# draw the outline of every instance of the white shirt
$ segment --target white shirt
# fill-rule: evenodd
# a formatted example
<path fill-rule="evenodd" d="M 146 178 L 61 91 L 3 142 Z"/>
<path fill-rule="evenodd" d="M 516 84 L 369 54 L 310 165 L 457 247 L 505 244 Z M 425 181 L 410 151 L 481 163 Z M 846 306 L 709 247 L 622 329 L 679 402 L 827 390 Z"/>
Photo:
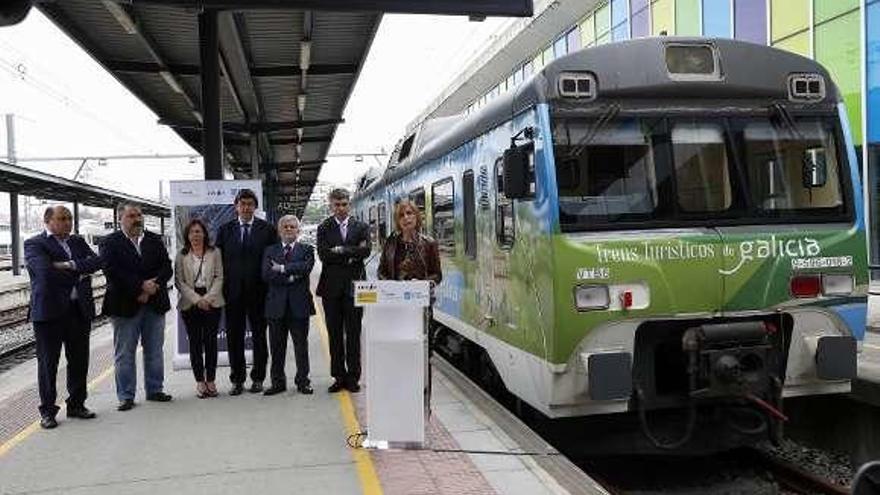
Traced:
<path fill-rule="evenodd" d="M 72 252 L 68 244 L 69 237 L 63 239 L 60 237 L 53 234 L 47 230 L 46 233 L 49 237 L 54 238 L 61 246 L 67 255 L 73 266 L 75 270 L 77 264 L 73 261 Z M 75 286 L 71 290 L 70 299 L 75 300 L 79 297 Z"/>
<path fill-rule="evenodd" d="M 140 254 L 141 256 L 141 243 L 144 237 L 144 234 L 142 230 L 141 232 L 137 238 L 133 238 L 125 234 L 127 239 L 133 244 L 139 256 Z"/>

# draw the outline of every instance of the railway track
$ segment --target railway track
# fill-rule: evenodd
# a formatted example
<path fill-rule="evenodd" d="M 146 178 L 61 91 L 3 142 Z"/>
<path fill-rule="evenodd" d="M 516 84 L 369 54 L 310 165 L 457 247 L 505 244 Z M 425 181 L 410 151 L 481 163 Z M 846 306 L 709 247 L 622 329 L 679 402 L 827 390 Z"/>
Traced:
<path fill-rule="evenodd" d="M 453 381 L 459 388 L 468 387 L 467 393 L 478 390 L 484 400 L 474 402 L 484 404 L 491 409 L 502 409 L 522 422 L 536 439 L 531 441 L 552 446 L 565 456 L 563 480 L 567 475 L 571 479 L 570 466 L 574 466 L 582 472 L 578 482 L 562 483 L 567 489 L 571 486 L 583 486 L 583 480 L 588 479 L 606 493 L 614 495 L 638 494 L 755 493 L 846 495 L 851 493 L 849 488 L 834 483 L 758 448 L 744 448 L 694 459 L 641 456 L 621 456 L 614 458 L 584 459 L 568 453 L 565 445 L 555 444 L 536 433 L 542 429 L 532 424 L 530 417 L 518 414 L 514 405 L 500 397 L 497 391 L 487 390 L 473 370 L 463 370 L 437 353 L 431 360 L 444 370 L 444 375 L 457 377 Z M 553 475 L 552 466 L 544 468 Z"/>
<path fill-rule="evenodd" d="M 743 450 L 742 456 L 748 456 L 773 475 L 774 479 L 785 489 L 801 494 L 842 495 L 850 495 L 850 488 L 841 486 L 813 474 L 797 466 L 761 450 L 749 448 Z"/>
<path fill-rule="evenodd" d="M 19 300 L 6 307 L 0 308 L 0 334 L 7 332 L 26 333 L 29 325 L 27 320 L 29 307 L 27 301 L 28 287 L 15 287 L 0 294 L 0 301 L 6 296 Z M 2 335 L 0 335 L 0 364 L 7 359 L 33 347 L 34 342 L 32 337 L 21 338 L 9 343 L 3 343 Z M 93 292 L 96 306 L 100 306 L 105 290 L 104 278 L 96 279 L 97 284 L 93 285 Z"/>

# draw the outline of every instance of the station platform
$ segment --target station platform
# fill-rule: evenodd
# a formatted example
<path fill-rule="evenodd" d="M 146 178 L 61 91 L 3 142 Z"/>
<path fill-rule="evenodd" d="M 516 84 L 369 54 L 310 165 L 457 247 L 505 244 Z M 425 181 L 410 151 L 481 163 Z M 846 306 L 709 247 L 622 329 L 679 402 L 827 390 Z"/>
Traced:
<path fill-rule="evenodd" d="M 516 455 L 523 450 L 440 371 L 433 374 L 433 413 L 428 425 L 426 451 L 350 449 L 345 440 L 365 425 L 364 392 L 329 394 L 325 391 L 331 382 L 324 324 L 320 314 L 313 319 L 309 338 L 314 396 L 300 395 L 292 388 L 293 354 L 288 350 L 289 392 L 271 397 L 254 394 L 228 396 L 228 368 L 218 368 L 219 398 L 197 399 L 190 370 L 172 371 L 170 364 L 173 321 L 170 312 L 167 320 L 165 390 L 175 397 L 169 404 L 144 401 L 141 368 L 139 361 L 137 407 L 127 412 L 117 412 L 113 371 L 112 332 L 108 323 L 92 331 L 88 406 L 99 416 L 92 420 L 67 419 L 63 410 L 58 414 L 59 428 L 43 431 L 38 424 L 35 359 L 4 372 L 0 381 L 0 494 L 221 493 L 414 494 L 571 494 L 529 456 Z M 58 380 L 60 394 L 65 390 L 64 363 L 62 358 Z M 578 493 L 606 493 L 595 486 Z M 488 454 L 454 452 L 461 449 L 492 452 Z"/>

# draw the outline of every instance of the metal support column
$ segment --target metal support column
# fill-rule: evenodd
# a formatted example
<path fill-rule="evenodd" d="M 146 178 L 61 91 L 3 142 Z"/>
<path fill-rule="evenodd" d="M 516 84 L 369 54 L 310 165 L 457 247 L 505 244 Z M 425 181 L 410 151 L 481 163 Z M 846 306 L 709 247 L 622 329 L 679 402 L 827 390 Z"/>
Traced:
<path fill-rule="evenodd" d="M 21 263 L 19 247 L 21 243 L 20 236 L 20 223 L 18 201 L 18 194 L 13 192 L 9 194 L 10 200 L 10 215 L 12 267 L 13 275 L 17 276 L 21 274 Z"/>
<path fill-rule="evenodd" d="M 250 146 L 251 168 L 251 178 L 259 181 L 259 166 L 258 139 L 258 134 L 252 134 L 250 138 Z"/>
<path fill-rule="evenodd" d="M 9 193 L 10 201 L 10 205 L 11 255 L 13 275 L 17 276 L 21 274 L 21 270 L 20 247 L 21 243 L 19 210 L 18 205 L 18 194 L 14 192 Z M 7 160 L 9 164 L 15 165 L 17 161 L 16 157 L 14 123 L 14 114 L 6 114 L 5 119 L 7 138 Z"/>
<path fill-rule="evenodd" d="M 80 228 L 80 223 L 79 204 L 78 202 L 73 202 L 73 233 L 79 235 L 80 231 L 79 226 Z"/>
<path fill-rule="evenodd" d="M 203 140 L 204 174 L 206 180 L 223 180 L 223 156 L 222 123 L 220 103 L 220 75 L 218 11 L 208 9 L 199 14 L 199 31 L 201 66 L 201 97 L 202 115 L 204 120 L 203 129 Z"/>
<path fill-rule="evenodd" d="M 164 238 L 165 232 L 165 217 L 160 216 L 159 218 L 160 222 L 160 236 L 161 234 Z"/>

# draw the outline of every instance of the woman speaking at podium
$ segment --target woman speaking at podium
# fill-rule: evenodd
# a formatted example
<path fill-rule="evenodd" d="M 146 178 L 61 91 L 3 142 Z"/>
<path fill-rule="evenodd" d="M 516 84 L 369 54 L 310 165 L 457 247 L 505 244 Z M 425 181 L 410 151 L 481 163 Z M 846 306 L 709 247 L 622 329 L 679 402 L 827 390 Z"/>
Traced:
<path fill-rule="evenodd" d="M 378 272 L 379 279 L 392 280 L 425 280 L 431 282 L 432 296 L 430 300 L 434 300 L 433 291 L 435 286 L 441 282 L 442 278 L 441 266 L 439 256 L 438 243 L 432 238 L 421 233 L 422 219 L 417 205 L 409 200 L 402 200 L 396 205 L 394 219 L 395 231 L 390 234 L 383 246 Z"/>

